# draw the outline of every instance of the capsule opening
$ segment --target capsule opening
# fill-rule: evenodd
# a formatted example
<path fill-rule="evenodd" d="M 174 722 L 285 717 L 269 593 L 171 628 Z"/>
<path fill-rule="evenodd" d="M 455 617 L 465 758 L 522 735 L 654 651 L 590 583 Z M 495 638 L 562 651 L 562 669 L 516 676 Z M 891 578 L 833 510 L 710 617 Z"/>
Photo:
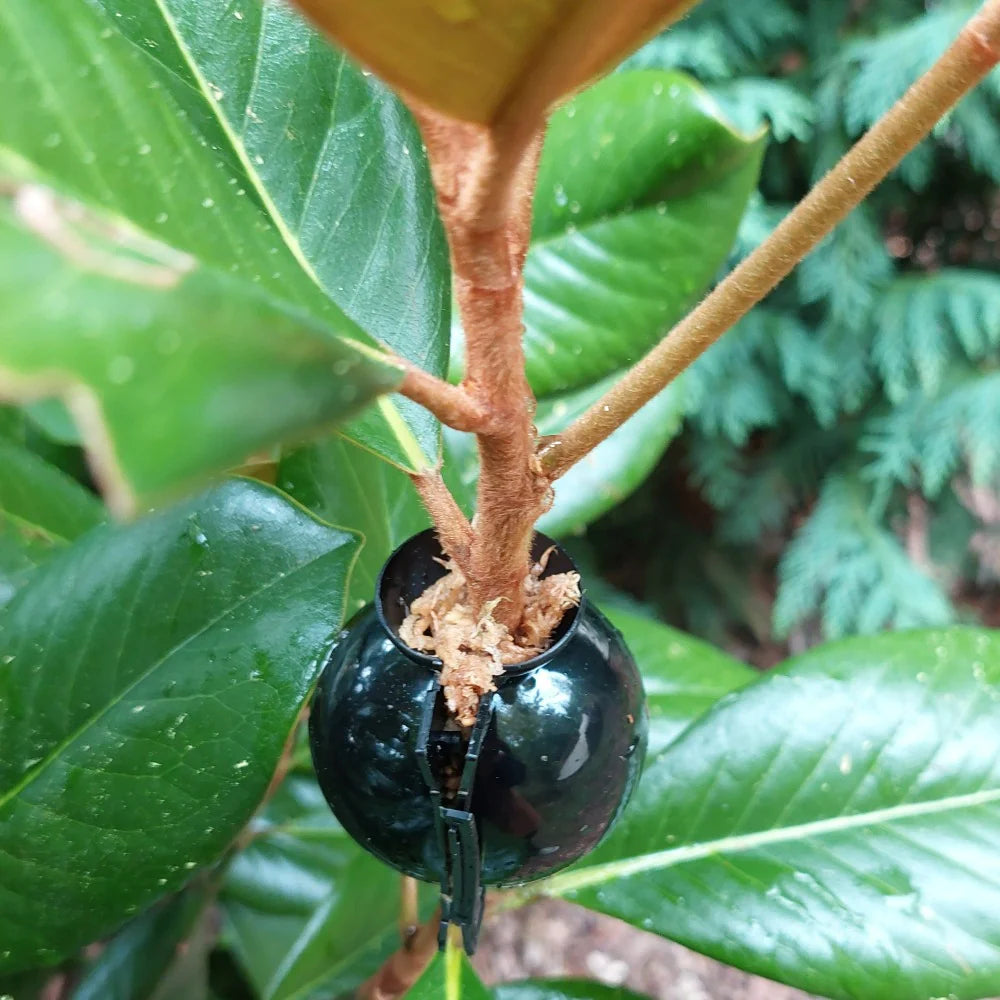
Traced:
<path fill-rule="evenodd" d="M 376 613 L 389 638 L 406 656 L 436 672 L 442 666 L 439 659 L 412 649 L 399 638 L 399 629 L 409 612 L 411 603 L 432 584 L 445 575 L 446 569 L 439 560 L 443 560 L 444 554 L 434 529 L 427 529 L 404 542 L 390 557 L 382 568 L 376 587 Z M 506 673 L 496 681 L 501 684 L 505 677 L 519 676 L 544 663 L 562 647 L 575 630 L 584 598 L 579 606 L 568 610 L 553 634 L 548 648 L 536 657 L 508 667 Z M 536 533 L 531 552 L 533 560 L 538 561 L 546 551 L 553 548 L 542 577 L 576 570 L 576 566 L 564 549 L 546 535 Z"/>

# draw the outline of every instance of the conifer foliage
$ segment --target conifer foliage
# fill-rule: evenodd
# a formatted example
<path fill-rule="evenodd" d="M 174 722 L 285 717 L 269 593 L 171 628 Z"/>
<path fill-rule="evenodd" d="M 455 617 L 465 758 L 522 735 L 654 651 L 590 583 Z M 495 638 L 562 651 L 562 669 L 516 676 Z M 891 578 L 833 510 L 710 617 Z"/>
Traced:
<path fill-rule="evenodd" d="M 966 99 L 870 198 L 768 300 L 705 354 L 688 375 L 687 431 L 665 464 L 685 464 L 689 483 L 713 511 L 702 539 L 667 540 L 647 577 L 650 596 L 694 627 L 724 629 L 741 626 L 783 637 L 817 622 L 827 637 L 969 617 L 961 599 L 969 581 L 990 579 L 990 518 L 1000 474 L 1000 205 L 992 191 L 1000 176 L 1000 77 L 994 72 L 982 89 Z M 804 4 L 780 0 L 711 0 L 634 56 L 629 65 L 681 67 L 702 80 L 741 128 L 767 120 L 772 133 L 758 194 L 744 220 L 734 258 L 749 252 L 825 169 L 933 62 L 979 4 L 963 0 Z M 777 562 L 777 592 L 769 625 L 750 593 L 762 555 Z M 657 474 L 646 490 L 666 503 L 676 502 L 675 471 Z M 649 500 L 638 497 L 613 517 L 615 530 L 641 520 Z M 679 561 L 686 566 L 683 595 L 669 582 Z M 722 575 L 711 568 L 721 560 L 730 566 Z"/>

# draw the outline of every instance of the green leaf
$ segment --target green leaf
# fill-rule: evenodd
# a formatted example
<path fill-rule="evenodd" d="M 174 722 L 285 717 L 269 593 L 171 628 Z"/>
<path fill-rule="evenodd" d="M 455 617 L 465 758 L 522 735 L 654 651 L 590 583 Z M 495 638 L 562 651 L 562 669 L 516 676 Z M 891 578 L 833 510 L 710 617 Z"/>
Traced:
<path fill-rule="evenodd" d="M 494 1000 L 644 1000 L 640 996 L 622 987 L 607 986 L 584 980 L 554 979 L 517 982 L 500 985 L 491 990 Z"/>
<path fill-rule="evenodd" d="M 107 945 L 86 971 L 72 994 L 72 1000 L 149 1000 L 176 956 L 177 949 L 190 933 L 205 905 L 206 897 L 203 890 L 193 889 L 149 909 L 125 926 Z"/>
<path fill-rule="evenodd" d="M 682 73 L 645 70 L 615 74 L 584 92 L 553 115 L 546 135 L 535 200 L 532 240 L 525 271 L 525 348 L 529 380 L 537 395 L 544 396 L 589 384 L 638 360 L 697 301 L 729 253 L 748 199 L 756 184 L 765 142 L 763 135 L 743 136 L 729 126 L 708 94 Z"/>
<path fill-rule="evenodd" d="M 407 1000 L 490 1000 L 490 994 L 482 983 L 462 950 L 450 942 L 445 953 L 437 955 L 410 991 L 405 994 Z"/>
<path fill-rule="evenodd" d="M 351 612 L 374 600 L 376 579 L 384 562 L 396 547 L 412 535 L 430 526 L 430 521 L 409 478 L 399 470 L 340 437 L 331 437 L 283 456 L 279 467 L 278 482 L 281 488 L 326 521 L 350 528 L 363 536 L 362 548 L 351 580 L 348 606 Z"/>
<path fill-rule="evenodd" d="M 196 266 L 195 261 L 116 222 L 59 199 L 47 188 L 25 183 L 0 206 L 0 300 L 7 307 L 0 325 L 0 391 L 29 398 L 58 392 L 87 434 L 95 467 L 113 509 L 129 514 L 140 500 L 151 500 L 240 461 L 254 450 L 339 419 L 400 380 L 400 370 L 365 347 L 328 337 L 309 317 L 265 296 L 255 287 Z"/>
<path fill-rule="evenodd" d="M 582 532 L 586 526 L 630 495 L 650 473 L 669 443 L 680 430 L 685 402 L 683 382 L 675 382 L 657 396 L 555 483 L 553 507 L 538 521 L 538 529 L 556 537 Z M 464 511 L 470 514 L 474 508 L 479 466 L 475 440 L 472 436 L 444 428 L 446 458 L 442 472 Z M 534 418 L 539 435 L 556 435 L 606 392 L 621 377 L 619 372 L 591 386 L 541 400 Z"/>
<path fill-rule="evenodd" d="M 0 613 L 0 860 L 0 972 L 52 962 L 113 928 L 157 898 L 180 887 L 195 870 L 219 856 L 257 807 L 342 614 L 346 582 L 358 544 L 351 535 L 318 522 L 275 490 L 250 481 L 232 480 L 194 500 L 125 527 L 98 527 L 44 565 Z"/>
<path fill-rule="evenodd" d="M 0 438 L 0 604 L 5 603 L 28 577 L 33 569 L 47 559 L 50 554 L 104 519 L 104 510 L 98 499 L 73 480 L 22 445 Z"/>
<path fill-rule="evenodd" d="M 236 857 L 228 872 L 222 899 L 234 952 L 261 1000 L 283 1000 L 338 996 L 366 979 L 399 944 L 399 875 L 360 848 L 336 823 L 313 777 L 295 776 L 285 781 L 252 831 L 255 835 L 249 846 Z"/>
<path fill-rule="evenodd" d="M 53 442 L 66 446 L 79 447 L 84 443 L 70 413 L 62 402 L 55 398 L 36 400 L 23 407 L 23 412 L 28 420 Z"/>
<path fill-rule="evenodd" d="M 605 607 L 601 608 L 623 635 L 641 671 L 650 715 L 649 743 L 647 753 L 650 761 L 688 726 L 702 715 L 726 694 L 744 687 L 759 676 L 757 672 L 703 641 L 645 616 L 613 606 Z"/>
<path fill-rule="evenodd" d="M 52 979 L 53 974 L 52 970 L 30 970 L 9 976 L 0 977 L 0 1000 L 39 1000 L 43 995 L 46 984 Z"/>
<path fill-rule="evenodd" d="M 445 366 L 449 282 L 444 241 L 417 132 L 406 110 L 382 85 L 350 64 L 282 2 L 231 3 L 227 0 L 56 0 L 40 5 L 30 0 L 10 0 L 0 12 L 0 83 L 11 107 L 34 110 L 0 117 L 0 143 L 34 165 L 56 187 L 86 203 L 106 208 L 204 265 L 261 286 L 262 292 L 309 314 L 332 337 L 343 335 L 382 342 L 438 373 Z M 413 406 L 386 399 L 352 431 L 370 447 L 406 467 L 426 464 L 437 456 L 437 422 Z"/>
<path fill-rule="evenodd" d="M 963 1000 L 994 994 L 1000 979 L 1000 859 L 995 849 L 1000 819 L 1000 632 L 971 628 L 891 634 L 836 643 L 815 649 L 719 703 L 654 761 L 616 834 L 581 865 L 547 882 L 547 890 L 654 931 L 731 964 L 825 996 L 855 1000 L 948 995 Z"/>

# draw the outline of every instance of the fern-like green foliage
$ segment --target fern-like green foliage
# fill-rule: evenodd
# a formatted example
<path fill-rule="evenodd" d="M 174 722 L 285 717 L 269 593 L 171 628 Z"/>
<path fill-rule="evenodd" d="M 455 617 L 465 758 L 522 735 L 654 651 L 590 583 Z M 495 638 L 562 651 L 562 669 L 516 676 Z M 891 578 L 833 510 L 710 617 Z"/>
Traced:
<path fill-rule="evenodd" d="M 677 487 L 677 472 L 658 476 L 633 510 L 653 509 L 660 520 L 697 518 L 697 530 L 674 533 L 676 558 L 660 558 L 646 570 L 648 593 L 684 624 L 762 637 L 758 606 L 773 598 L 773 636 L 798 630 L 835 635 L 941 622 L 973 613 L 954 604 L 959 591 L 1000 581 L 1000 204 L 993 187 L 1000 178 L 1000 72 L 993 72 L 763 304 L 707 352 L 687 375 L 690 401 L 686 435 L 669 456 L 710 516 Z M 699 77 L 743 128 L 769 123 L 772 136 L 759 190 L 745 216 L 730 265 L 767 237 L 790 207 L 941 53 L 979 5 L 979 0 L 825 0 L 821 3 L 787 0 L 705 0 L 684 20 L 633 57 L 632 64 L 682 67 Z M 616 529 L 643 537 L 628 506 L 616 519 Z M 777 569 L 777 594 L 766 593 Z"/>
<path fill-rule="evenodd" d="M 947 623 L 954 616 L 949 600 L 938 583 L 912 563 L 896 535 L 873 513 L 870 496 L 856 477 L 835 474 L 828 476 L 812 514 L 783 557 L 780 574 L 781 587 L 774 614 L 776 630 L 782 635 L 819 609 L 825 634 L 830 637 L 874 632 L 887 628 Z"/>

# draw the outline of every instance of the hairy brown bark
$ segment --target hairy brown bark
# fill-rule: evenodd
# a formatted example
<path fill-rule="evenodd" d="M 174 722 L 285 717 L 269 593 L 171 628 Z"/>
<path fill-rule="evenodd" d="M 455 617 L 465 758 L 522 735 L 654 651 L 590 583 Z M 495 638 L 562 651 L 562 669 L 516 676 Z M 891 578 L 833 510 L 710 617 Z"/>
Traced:
<path fill-rule="evenodd" d="M 459 122 L 418 106 L 415 111 L 424 136 L 439 206 L 450 246 L 455 295 L 466 336 L 466 373 L 461 389 L 472 403 L 471 409 L 485 416 L 477 434 L 480 470 L 476 517 L 467 559 L 455 558 L 465 574 L 474 606 L 499 598 L 493 617 L 514 630 L 521 620 L 533 525 L 544 509 L 550 488 L 535 456 L 534 399 L 526 378 L 522 344 L 523 266 L 530 234 L 530 213 L 541 136 L 516 155 L 497 148 L 493 134 L 485 127 Z"/>

